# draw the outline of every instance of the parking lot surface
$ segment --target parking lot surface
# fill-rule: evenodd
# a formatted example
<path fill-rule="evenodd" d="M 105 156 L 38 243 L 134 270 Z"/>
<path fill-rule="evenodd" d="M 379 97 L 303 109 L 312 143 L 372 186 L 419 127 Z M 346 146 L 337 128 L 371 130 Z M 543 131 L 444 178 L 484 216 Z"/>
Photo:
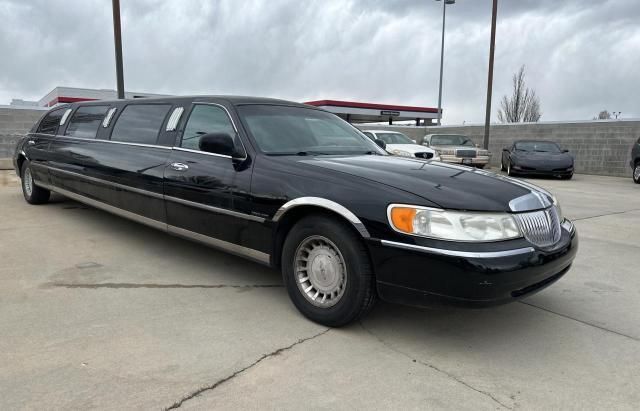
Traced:
<path fill-rule="evenodd" d="M 572 270 L 556 284 L 521 302 L 484 310 L 420 309 L 381 303 L 362 322 L 340 329 L 327 329 L 303 318 L 289 301 L 278 272 L 59 197 L 46 206 L 28 206 L 23 199 L 17 180 L 5 171 L 0 173 L 0 409 L 172 408 L 197 409 L 275 408 L 280 409 L 326 408 L 339 409 L 636 409 L 640 408 L 640 189 L 631 179 L 577 175 L 571 181 L 531 180 L 557 194 L 565 215 L 574 220 L 580 234 L 580 249 Z"/>

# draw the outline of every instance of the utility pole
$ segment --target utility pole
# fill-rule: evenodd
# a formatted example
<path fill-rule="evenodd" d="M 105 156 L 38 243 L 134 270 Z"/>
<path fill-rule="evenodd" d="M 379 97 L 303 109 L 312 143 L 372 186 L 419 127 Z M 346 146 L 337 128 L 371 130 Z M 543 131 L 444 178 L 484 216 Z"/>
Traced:
<path fill-rule="evenodd" d="M 490 48 L 489 65 L 488 74 L 487 97 L 486 107 L 485 126 L 483 143 L 483 147 L 487 150 L 489 145 L 490 129 L 491 106 L 492 100 L 493 66 L 494 68 L 495 40 L 498 0 L 493 0 L 491 35 Z"/>
<path fill-rule="evenodd" d="M 444 0 L 443 3 L 442 28 L 441 47 L 440 69 L 439 86 L 438 109 L 437 126 L 441 126 L 442 108 L 442 97 L 443 75 L 443 66 L 444 50 L 445 32 L 446 10 L 446 6 L 450 4 L 455 4 L 455 0 Z M 435 0 L 440 1 L 442 0 Z"/>
<path fill-rule="evenodd" d="M 125 99 L 123 71 L 122 49 L 121 34 L 120 5 L 119 0 L 112 0 L 113 14 L 114 38 L 115 54 L 117 85 L 117 99 Z"/>

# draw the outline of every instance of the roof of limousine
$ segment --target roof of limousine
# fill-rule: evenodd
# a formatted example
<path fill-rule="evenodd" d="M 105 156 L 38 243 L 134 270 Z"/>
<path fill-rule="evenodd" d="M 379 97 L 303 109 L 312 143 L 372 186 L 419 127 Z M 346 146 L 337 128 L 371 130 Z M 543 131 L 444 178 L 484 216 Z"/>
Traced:
<path fill-rule="evenodd" d="M 311 108 L 316 108 L 314 107 L 295 102 L 279 99 L 261 97 L 241 96 L 219 95 L 191 95 L 189 96 L 153 97 L 151 98 L 141 98 L 120 100 L 116 99 L 108 100 L 101 100 L 85 101 L 74 103 L 72 104 L 83 104 L 81 105 L 96 104 L 98 105 L 107 103 L 108 104 L 126 101 L 127 102 L 137 102 L 141 103 L 146 102 L 163 102 L 167 101 L 176 102 L 184 100 L 190 101 L 194 100 L 199 101 L 218 101 L 223 100 L 233 105 L 254 104 L 269 104 L 295 106 Z"/>

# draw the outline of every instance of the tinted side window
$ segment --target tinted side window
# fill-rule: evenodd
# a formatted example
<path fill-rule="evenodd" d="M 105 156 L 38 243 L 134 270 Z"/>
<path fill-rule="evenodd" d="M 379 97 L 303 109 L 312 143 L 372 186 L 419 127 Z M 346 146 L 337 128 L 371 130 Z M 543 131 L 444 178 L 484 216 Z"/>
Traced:
<path fill-rule="evenodd" d="M 63 109 L 52 111 L 45 115 L 42 121 L 41 121 L 37 130 L 38 133 L 52 134 L 56 134 L 60 120 L 65 110 Z"/>
<path fill-rule="evenodd" d="M 111 141 L 117 141 L 147 144 L 156 144 L 158 135 L 165 118 L 171 107 L 169 104 L 165 105 L 152 104 L 144 105 L 127 105 L 116 121 L 111 137 Z"/>
<path fill-rule="evenodd" d="M 195 150 L 199 150 L 199 141 L 201 136 L 210 133 L 226 133 L 235 138 L 235 132 L 231 121 L 225 111 L 221 107 L 209 105 L 196 105 L 193 109 L 187 122 L 181 143 L 181 147 Z"/>
<path fill-rule="evenodd" d="M 91 139 L 95 138 L 98 129 L 109 106 L 82 106 L 77 109 L 72 118 L 66 130 L 65 135 L 74 137 Z"/>

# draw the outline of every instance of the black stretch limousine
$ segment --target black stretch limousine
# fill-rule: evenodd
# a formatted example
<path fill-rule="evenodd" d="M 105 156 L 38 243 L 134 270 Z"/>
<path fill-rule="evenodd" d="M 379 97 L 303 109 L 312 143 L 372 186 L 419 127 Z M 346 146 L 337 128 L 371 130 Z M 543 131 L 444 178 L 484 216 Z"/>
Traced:
<path fill-rule="evenodd" d="M 452 303 L 469 306 L 484 306 L 508 302 L 532 294 L 557 280 L 568 271 L 577 251 L 578 239 L 573 223 L 564 218 L 554 196 L 539 188 L 519 181 L 464 166 L 391 156 L 348 123 L 323 110 L 287 101 L 245 97 L 182 97 L 172 98 L 88 102 L 59 107 L 49 111 L 17 146 L 14 162 L 28 204 L 46 203 L 51 191 L 188 239 L 196 240 L 280 269 L 291 300 L 305 316 L 324 325 L 339 326 L 356 320 L 371 308 L 376 298 L 410 304 Z"/>

